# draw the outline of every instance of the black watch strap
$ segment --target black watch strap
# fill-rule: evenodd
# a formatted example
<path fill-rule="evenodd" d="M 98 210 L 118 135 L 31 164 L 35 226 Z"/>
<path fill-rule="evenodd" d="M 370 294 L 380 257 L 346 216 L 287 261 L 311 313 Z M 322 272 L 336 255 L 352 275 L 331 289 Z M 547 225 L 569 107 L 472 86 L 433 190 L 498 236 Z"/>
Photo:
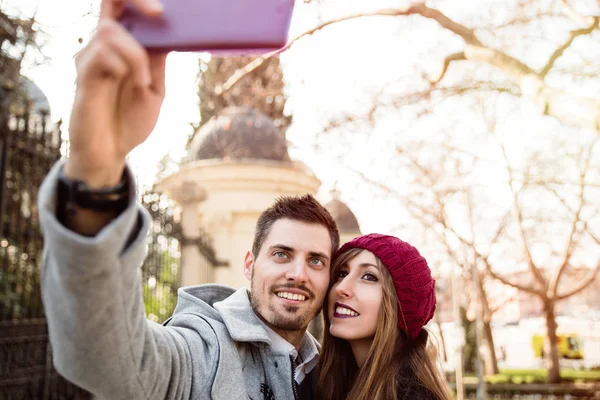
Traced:
<path fill-rule="evenodd" d="M 124 171 L 120 182 L 115 186 L 99 189 L 90 189 L 84 182 L 77 180 L 71 180 L 64 175 L 63 168 L 61 168 L 57 184 L 57 216 L 60 221 L 64 222 L 66 217 L 77 208 L 87 209 L 99 212 L 115 212 L 119 213 L 126 209 L 129 203 L 129 181 L 126 171 Z"/>

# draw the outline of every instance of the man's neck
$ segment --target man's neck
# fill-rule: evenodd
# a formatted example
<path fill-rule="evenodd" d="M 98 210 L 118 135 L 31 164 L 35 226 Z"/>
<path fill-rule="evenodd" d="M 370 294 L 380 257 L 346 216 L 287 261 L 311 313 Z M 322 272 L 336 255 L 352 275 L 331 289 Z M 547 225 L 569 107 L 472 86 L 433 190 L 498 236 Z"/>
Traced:
<path fill-rule="evenodd" d="M 305 335 L 306 329 L 302 330 L 293 331 L 276 329 L 272 327 L 267 324 L 270 328 L 285 340 L 294 346 L 299 353 L 302 342 Z"/>

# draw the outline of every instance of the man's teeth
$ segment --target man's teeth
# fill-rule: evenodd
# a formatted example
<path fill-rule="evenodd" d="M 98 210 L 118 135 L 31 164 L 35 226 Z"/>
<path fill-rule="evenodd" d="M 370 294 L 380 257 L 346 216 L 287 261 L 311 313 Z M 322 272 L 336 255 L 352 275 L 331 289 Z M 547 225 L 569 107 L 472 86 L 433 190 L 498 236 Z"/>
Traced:
<path fill-rule="evenodd" d="M 292 300 L 302 301 L 306 300 L 306 297 L 303 295 L 290 293 L 288 292 L 281 292 L 277 293 L 277 295 L 278 297 L 287 299 Z"/>
<path fill-rule="evenodd" d="M 338 306 L 336 309 L 336 313 L 344 315 L 354 316 L 358 316 L 359 314 L 351 310 L 344 307 Z"/>

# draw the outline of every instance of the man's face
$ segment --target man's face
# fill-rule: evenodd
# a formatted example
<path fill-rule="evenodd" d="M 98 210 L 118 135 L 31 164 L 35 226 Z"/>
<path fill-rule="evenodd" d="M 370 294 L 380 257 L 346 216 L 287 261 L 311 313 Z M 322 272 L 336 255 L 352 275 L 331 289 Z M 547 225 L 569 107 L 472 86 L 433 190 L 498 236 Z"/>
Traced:
<path fill-rule="evenodd" d="M 331 256 L 331 239 L 328 231 L 324 226 L 287 219 L 281 219 L 274 222 L 268 235 L 264 241 L 258 255 L 253 255 L 250 251 L 246 256 L 244 270 L 246 277 L 251 280 L 251 289 L 250 298 L 253 310 L 275 331 L 292 331 L 303 330 L 321 309 L 328 287 Z"/>

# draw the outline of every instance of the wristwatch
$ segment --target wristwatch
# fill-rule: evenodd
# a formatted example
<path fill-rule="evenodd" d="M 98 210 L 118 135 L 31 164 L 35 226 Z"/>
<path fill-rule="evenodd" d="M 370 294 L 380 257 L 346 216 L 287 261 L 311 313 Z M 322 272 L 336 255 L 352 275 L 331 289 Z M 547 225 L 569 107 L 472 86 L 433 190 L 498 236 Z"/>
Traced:
<path fill-rule="evenodd" d="M 60 169 L 57 187 L 57 218 L 62 222 L 66 221 L 66 217 L 74 213 L 76 208 L 80 208 L 100 212 L 114 212 L 119 213 L 126 209 L 129 203 L 129 180 L 124 170 L 121 180 L 117 185 L 100 189 L 93 189 L 88 187 L 83 181 L 77 180 L 71 180 L 64 175 L 64 167 Z"/>

